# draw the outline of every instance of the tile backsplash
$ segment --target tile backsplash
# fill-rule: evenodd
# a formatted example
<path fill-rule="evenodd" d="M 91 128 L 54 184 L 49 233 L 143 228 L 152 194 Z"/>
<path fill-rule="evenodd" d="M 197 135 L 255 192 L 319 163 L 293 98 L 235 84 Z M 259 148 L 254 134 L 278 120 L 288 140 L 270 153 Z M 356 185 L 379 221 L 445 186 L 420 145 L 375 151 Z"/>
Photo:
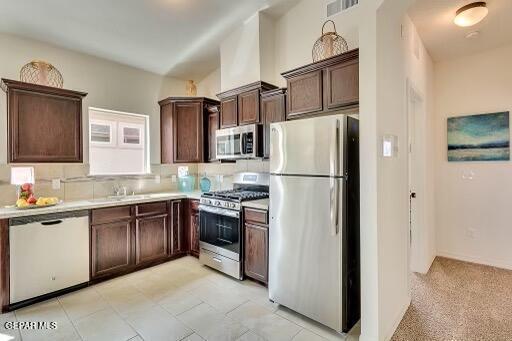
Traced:
<path fill-rule="evenodd" d="M 178 191 L 177 182 L 173 182 L 173 176 L 177 176 L 179 166 L 186 166 L 182 164 L 172 165 L 151 164 L 151 174 L 145 175 L 115 176 L 89 176 L 89 168 L 87 164 L 37 164 L 24 166 L 33 166 L 35 171 L 35 192 L 37 196 L 55 196 L 66 201 L 83 200 L 106 197 L 113 194 L 113 187 L 117 185 L 126 186 L 129 192 L 143 193 Z M 240 160 L 235 163 L 186 164 L 189 168 L 189 174 L 197 176 L 196 186 L 198 187 L 199 179 L 206 175 L 211 181 L 211 190 L 232 189 L 233 174 L 237 172 L 268 172 L 269 168 L 268 161 L 256 160 Z M 16 199 L 16 186 L 10 184 L 10 173 L 11 165 L 0 165 L 0 206 L 13 205 Z M 60 189 L 52 189 L 52 183 L 53 179 L 60 179 Z M 16 164 L 11 167 L 22 166 L 22 164 Z"/>

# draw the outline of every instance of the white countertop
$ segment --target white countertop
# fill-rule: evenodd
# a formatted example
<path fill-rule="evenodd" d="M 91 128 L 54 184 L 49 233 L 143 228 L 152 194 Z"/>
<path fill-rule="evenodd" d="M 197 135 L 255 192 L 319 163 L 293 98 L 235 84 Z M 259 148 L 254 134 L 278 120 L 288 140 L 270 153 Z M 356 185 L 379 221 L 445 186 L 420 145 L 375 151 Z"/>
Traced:
<path fill-rule="evenodd" d="M 268 210 L 269 206 L 269 200 L 268 198 L 266 199 L 255 200 L 242 202 L 242 206 L 245 207 L 255 208 L 257 209 Z"/>
<path fill-rule="evenodd" d="M 10 218 L 45 214 L 71 211 L 92 209 L 105 207 L 122 206 L 140 203 L 144 203 L 187 198 L 195 199 L 199 199 L 202 193 L 198 191 L 189 193 L 177 192 L 173 192 L 146 194 L 142 194 L 131 197 L 129 196 L 122 200 L 105 198 L 75 201 L 63 202 L 55 206 L 43 208 L 28 209 L 20 210 L 13 207 L 5 208 L 0 208 L 0 219 L 6 219 Z"/>

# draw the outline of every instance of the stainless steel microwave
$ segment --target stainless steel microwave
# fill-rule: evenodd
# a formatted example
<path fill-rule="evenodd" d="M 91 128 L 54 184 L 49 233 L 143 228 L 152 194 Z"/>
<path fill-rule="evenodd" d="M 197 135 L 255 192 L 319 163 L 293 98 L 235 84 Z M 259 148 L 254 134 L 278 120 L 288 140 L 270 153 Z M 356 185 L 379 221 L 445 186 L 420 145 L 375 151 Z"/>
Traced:
<path fill-rule="evenodd" d="M 263 126 L 260 124 L 250 124 L 231 128 L 221 129 L 216 131 L 216 159 L 221 160 L 247 159 L 263 157 Z"/>

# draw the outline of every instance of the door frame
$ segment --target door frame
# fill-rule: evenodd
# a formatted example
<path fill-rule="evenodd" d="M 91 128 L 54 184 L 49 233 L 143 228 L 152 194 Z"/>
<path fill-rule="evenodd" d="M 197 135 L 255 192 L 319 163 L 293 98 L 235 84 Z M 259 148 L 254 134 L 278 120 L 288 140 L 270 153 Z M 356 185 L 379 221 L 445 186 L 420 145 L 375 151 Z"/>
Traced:
<path fill-rule="evenodd" d="M 408 258 L 409 272 L 413 272 L 426 273 L 425 267 L 426 249 L 426 232 L 425 217 L 426 211 L 425 207 L 426 193 L 426 152 L 426 111 L 424 97 L 417 89 L 411 80 L 407 78 L 406 85 L 407 132 L 408 195 L 409 194 L 408 216 L 409 218 L 408 239 Z M 411 197 L 415 192 L 415 198 Z M 418 134 L 423 131 L 424 135 Z"/>

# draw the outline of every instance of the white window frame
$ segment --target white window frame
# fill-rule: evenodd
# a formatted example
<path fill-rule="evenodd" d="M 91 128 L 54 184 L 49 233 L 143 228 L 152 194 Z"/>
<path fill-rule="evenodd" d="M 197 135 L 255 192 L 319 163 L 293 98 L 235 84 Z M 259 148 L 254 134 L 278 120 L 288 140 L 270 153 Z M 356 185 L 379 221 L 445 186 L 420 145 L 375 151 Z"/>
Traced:
<path fill-rule="evenodd" d="M 89 173 L 90 176 L 137 175 L 144 175 L 151 174 L 150 159 L 150 145 L 149 122 L 149 116 L 147 115 L 118 111 L 94 107 L 88 107 L 88 114 L 92 111 L 100 113 L 136 117 L 144 119 L 145 124 L 128 123 L 97 119 L 93 119 L 91 120 L 89 115 L 89 129 L 90 129 L 91 122 L 102 122 L 99 124 L 111 124 L 111 132 L 113 137 L 110 143 L 93 141 L 91 145 L 91 134 L 89 130 L 89 160 L 90 158 L 90 146 L 93 145 L 96 147 L 101 146 L 123 148 L 139 148 L 144 149 L 144 171 L 135 173 L 114 173 L 116 172 L 99 174 L 95 173 Z M 139 145 L 129 144 L 125 144 L 120 133 L 119 132 L 123 130 L 119 126 L 127 126 L 132 127 L 132 125 L 141 128 L 141 140 Z"/>

